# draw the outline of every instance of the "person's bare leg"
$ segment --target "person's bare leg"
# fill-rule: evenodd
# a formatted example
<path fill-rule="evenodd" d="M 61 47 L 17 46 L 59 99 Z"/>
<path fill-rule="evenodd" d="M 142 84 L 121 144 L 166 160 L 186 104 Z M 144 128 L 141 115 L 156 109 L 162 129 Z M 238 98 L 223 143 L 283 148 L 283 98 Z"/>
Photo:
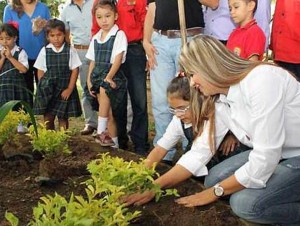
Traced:
<path fill-rule="evenodd" d="M 54 119 L 55 121 L 55 116 L 48 113 L 45 113 L 44 116 L 44 122 L 46 126 L 46 129 L 49 130 L 55 130 Z"/>
<path fill-rule="evenodd" d="M 108 118 L 109 117 L 110 105 L 110 101 L 107 95 L 106 94 L 105 89 L 101 87 L 100 88 L 100 92 L 97 96 L 99 105 L 99 116 L 104 118 Z"/>
<path fill-rule="evenodd" d="M 63 128 L 65 130 L 69 128 L 69 124 L 68 119 L 59 118 L 58 120 L 59 128 L 59 129 Z"/>

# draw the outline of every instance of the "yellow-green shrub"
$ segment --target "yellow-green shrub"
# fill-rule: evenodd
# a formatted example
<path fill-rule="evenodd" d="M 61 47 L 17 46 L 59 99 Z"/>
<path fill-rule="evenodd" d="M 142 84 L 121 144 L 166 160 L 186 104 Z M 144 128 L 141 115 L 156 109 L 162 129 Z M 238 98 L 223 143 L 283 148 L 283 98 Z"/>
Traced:
<path fill-rule="evenodd" d="M 16 134 L 17 132 L 17 127 L 21 122 L 25 127 L 30 121 L 30 116 L 27 114 L 22 110 L 18 111 L 10 111 L 6 116 L 0 125 L 0 144 L 2 144 L 10 137 Z"/>
<path fill-rule="evenodd" d="M 32 141 L 33 150 L 41 152 L 46 155 L 53 155 L 53 154 L 61 152 L 66 153 L 70 153 L 69 147 L 67 142 L 70 137 L 65 130 L 62 129 L 58 131 L 52 130 L 47 130 L 44 124 L 39 124 L 38 128 L 38 132 L 39 136 L 35 136 L 35 132 L 33 127 L 31 126 L 29 129 L 29 134 L 32 139 L 31 143 Z"/>

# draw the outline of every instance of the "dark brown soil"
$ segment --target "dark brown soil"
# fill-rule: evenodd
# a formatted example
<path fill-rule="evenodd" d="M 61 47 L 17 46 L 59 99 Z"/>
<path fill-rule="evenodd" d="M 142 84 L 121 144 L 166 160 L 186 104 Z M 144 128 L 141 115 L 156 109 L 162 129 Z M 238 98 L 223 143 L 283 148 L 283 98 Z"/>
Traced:
<path fill-rule="evenodd" d="M 30 158 L 25 153 L 29 150 L 15 151 L 10 156 L 7 152 L 8 148 L 13 145 L 12 152 L 19 148 L 11 142 L 8 146 L 5 146 L 5 156 L 9 156 L 9 160 L 5 159 L 3 152 L 0 151 L 0 173 L 1 177 L 0 190 L 0 226 L 8 225 L 4 218 L 5 211 L 9 211 L 15 214 L 19 218 L 21 226 L 25 225 L 30 221 L 32 214 L 32 209 L 37 203 L 42 196 L 56 192 L 65 197 L 69 197 L 70 193 L 73 192 L 77 195 L 84 194 L 82 185 L 80 183 L 86 180 L 89 176 L 86 170 L 86 166 L 89 161 L 96 158 L 99 153 L 109 152 L 113 156 L 117 156 L 122 157 L 126 160 L 137 160 L 141 157 L 127 151 L 118 151 L 110 149 L 104 149 L 94 142 L 92 137 L 86 136 L 75 136 L 70 139 L 69 146 L 73 153 L 69 156 L 57 156 L 52 159 Z M 141 207 L 133 207 L 142 211 L 142 216 L 131 225 L 153 226 L 176 226 L 219 225 L 230 226 L 243 225 L 241 221 L 231 213 L 230 209 L 227 204 L 221 201 L 209 206 L 196 208 L 186 208 L 174 203 L 174 197 L 162 198 L 158 203 L 152 202 Z M 203 185 L 193 180 L 188 180 L 177 187 L 180 195 L 192 194 L 201 190 Z M 27 136 L 22 136 L 17 139 L 19 143 L 28 144 Z M 161 165 L 157 168 L 160 173 L 165 172 L 169 167 L 165 165 Z M 23 154 L 18 155 L 19 152 Z"/>

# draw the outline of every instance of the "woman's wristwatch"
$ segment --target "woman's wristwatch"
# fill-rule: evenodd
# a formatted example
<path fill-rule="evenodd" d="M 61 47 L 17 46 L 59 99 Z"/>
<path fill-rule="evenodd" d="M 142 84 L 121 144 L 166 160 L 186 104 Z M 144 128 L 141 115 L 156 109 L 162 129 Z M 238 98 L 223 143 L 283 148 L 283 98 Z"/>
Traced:
<path fill-rule="evenodd" d="M 218 197 L 222 197 L 224 194 L 224 188 L 219 184 L 221 183 L 217 183 L 213 188 L 214 188 L 214 194 Z"/>

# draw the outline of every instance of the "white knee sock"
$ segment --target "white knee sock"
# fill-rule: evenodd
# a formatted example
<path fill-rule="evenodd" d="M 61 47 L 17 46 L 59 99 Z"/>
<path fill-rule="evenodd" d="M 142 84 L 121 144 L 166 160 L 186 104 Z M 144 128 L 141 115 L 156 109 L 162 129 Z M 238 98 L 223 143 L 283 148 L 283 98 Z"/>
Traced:
<path fill-rule="evenodd" d="M 98 122 L 97 133 L 100 134 L 106 130 L 107 126 L 108 119 L 107 117 L 103 118 L 105 117 L 100 117 L 99 115 L 98 120 Z"/>

